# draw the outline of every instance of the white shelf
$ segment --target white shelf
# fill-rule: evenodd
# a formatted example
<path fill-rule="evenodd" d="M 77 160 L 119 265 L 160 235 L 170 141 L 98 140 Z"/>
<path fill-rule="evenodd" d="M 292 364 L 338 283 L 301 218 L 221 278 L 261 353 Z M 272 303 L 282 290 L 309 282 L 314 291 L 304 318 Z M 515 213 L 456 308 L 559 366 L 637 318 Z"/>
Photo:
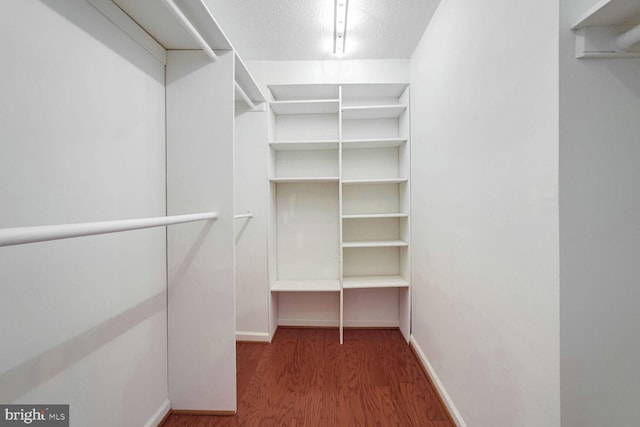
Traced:
<path fill-rule="evenodd" d="M 389 218 L 407 218 L 409 214 L 403 213 L 383 213 L 381 214 L 347 214 L 342 216 L 343 219 L 368 219 Z"/>
<path fill-rule="evenodd" d="M 632 30 L 636 25 L 640 24 L 640 2 L 636 0 L 602 0 L 585 12 L 572 28 L 576 34 L 575 40 L 576 46 L 575 53 L 577 58 L 581 59 L 616 58 L 625 58 L 640 57 L 640 45 L 634 35 L 637 30 Z M 622 44 L 617 43 L 618 36 L 623 36 Z M 631 31 L 631 39 L 627 32 Z M 636 40 L 635 44 L 631 40 Z"/>
<path fill-rule="evenodd" d="M 214 60 L 217 55 L 215 51 L 235 50 L 228 38 L 212 14 L 204 0 L 112 0 L 89 0 L 92 5 L 166 65 L 166 50 L 184 50 L 203 49 Z M 254 105 L 265 102 L 265 98 L 246 66 L 235 51 L 235 71 L 234 80 Z M 139 36 L 137 29 L 134 33 L 131 23 L 143 29 L 145 34 Z M 153 39 L 153 43 L 146 40 L 149 36 Z M 158 52 L 158 46 L 165 51 Z"/>
<path fill-rule="evenodd" d="M 273 141 L 268 143 L 273 149 L 277 151 L 296 150 L 337 150 L 339 146 L 339 142 L 336 140 L 311 140 L 307 141 Z"/>
<path fill-rule="evenodd" d="M 304 100 L 282 101 L 271 101 L 270 105 L 275 114 L 292 115 L 315 114 L 325 114 L 338 113 L 339 107 L 339 101 L 336 99 L 323 100 Z"/>
<path fill-rule="evenodd" d="M 617 26 L 626 23 L 631 24 L 638 23 L 640 16 L 640 2 L 637 0 L 601 0 L 589 10 L 587 10 L 573 27 L 575 29 L 594 26 L 598 27 Z"/>
<path fill-rule="evenodd" d="M 270 179 L 270 181 L 276 183 L 313 183 L 334 182 L 338 182 L 339 178 L 337 177 L 275 177 Z"/>
<path fill-rule="evenodd" d="M 407 182 L 407 178 L 394 178 L 390 179 L 355 179 L 343 180 L 342 183 L 346 185 L 358 185 L 365 184 L 363 185 L 372 184 L 397 184 Z"/>
<path fill-rule="evenodd" d="M 384 105 L 362 106 L 346 106 L 342 108 L 342 113 L 343 119 L 374 119 L 393 118 L 397 118 L 406 110 L 407 105 Z"/>
<path fill-rule="evenodd" d="M 400 240 L 385 240 L 381 241 L 347 241 L 342 244 L 343 248 L 365 248 L 388 247 L 404 247 L 409 246 L 407 242 Z"/>
<path fill-rule="evenodd" d="M 377 84 L 346 84 L 342 86 L 342 90 L 343 102 L 355 101 L 373 98 L 400 98 L 408 86 L 406 83 L 394 84 Z"/>
<path fill-rule="evenodd" d="M 343 288 L 346 289 L 379 288 L 404 288 L 409 287 L 409 283 L 405 279 L 398 275 L 392 275 L 388 276 L 361 276 L 343 277 Z"/>
<path fill-rule="evenodd" d="M 270 85 L 269 88 L 275 100 L 282 101 L 286 100 L 333 99 L 335 100 L 339 95 L 338 87 L 333 84 L 311 84 L 309 85 Z"/>
<path fill-rule="evenodd" d="M 340 281 L 336 279 L 337 280 L 277 280 L 271 287 L 271 291 L 278 292 L 327 292 L 340 291 Z"/>
<path fill-rule="evenodd" d="M 398 147 L 405 144 L 408 140 L 405 138 L 388 138 L 384 139 L 357 139 L 343 140 L 343 149 L 356 149 L 379 148 L 389 148 Z"/>

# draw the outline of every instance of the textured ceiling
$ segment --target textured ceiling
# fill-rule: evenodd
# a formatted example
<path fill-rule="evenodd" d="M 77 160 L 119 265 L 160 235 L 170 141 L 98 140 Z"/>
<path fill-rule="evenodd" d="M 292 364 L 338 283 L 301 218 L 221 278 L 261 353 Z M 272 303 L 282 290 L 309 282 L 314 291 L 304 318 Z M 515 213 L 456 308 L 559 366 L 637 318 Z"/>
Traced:
<path fill-rule="evenodd" d="M 245 60 L 305 60 L 336 59 L 332 53 L 334 0 L 204 0 L 235 48 Z M 341 58 L 354 59 L 409 58 L 421 36 L 439 0 L 349 0 L 345 53 Z"/>

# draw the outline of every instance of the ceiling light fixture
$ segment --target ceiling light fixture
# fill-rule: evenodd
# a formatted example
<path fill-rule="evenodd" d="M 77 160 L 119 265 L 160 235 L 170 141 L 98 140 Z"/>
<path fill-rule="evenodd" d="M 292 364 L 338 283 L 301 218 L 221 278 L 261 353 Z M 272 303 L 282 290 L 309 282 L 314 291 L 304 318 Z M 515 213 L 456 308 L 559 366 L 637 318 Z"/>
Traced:
<path fill-rule="evenodd" d="M 333 53 L 339 55 L 344 54 L 345 50 L 346 29 L 347 19 L 348 0 L 335 0 L 334 27 L 334 36 Z"/>

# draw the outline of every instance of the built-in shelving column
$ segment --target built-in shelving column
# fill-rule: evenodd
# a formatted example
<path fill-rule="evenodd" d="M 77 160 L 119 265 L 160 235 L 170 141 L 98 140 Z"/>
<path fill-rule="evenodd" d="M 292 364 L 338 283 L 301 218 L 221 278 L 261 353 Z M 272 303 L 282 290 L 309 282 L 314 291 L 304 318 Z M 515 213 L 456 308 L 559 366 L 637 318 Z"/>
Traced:
<path fill-rule="evenodd" d="M 356 327 L 399 327 L 408 339 L 409 280 L 410 276 L 409 251 L 409 211 L 408 130 L 403 129 L 408 123 L 408 94 L 406 85 L 343 85 L 342 92 L 341 185 L 343 274 L 342 281 L 344 301 L 344 325 Z"/>
<path fill-rule="evenodd" d="M 271 206 L 270 257 L 270 283 L 272 295 L 277 293 L 277 304 L 272 304 L 272 313 L 277 313 L 277 324 L 285 326 L 340 326 L 340 301 L 339 184 L 339 105 L 338 88 L 334 85 L 311 85 L 307 86 L 271 86 L 269 143 L 270 149 L 270 169 L 269 173 Z"/>
<path fill-rule="evenodd" d="M 270 276 L 272 300 L 279 300 L 272 307 L 272 321 L 280 325 L 311 326 L 338 326 L 341 344 L 344 340 L 343 327 L 399 327 L 408 340 L 410 307 L 409 206 L 409 136 L 408 89 L 406 84 L 360 84 L 356 85 L 325 85 L 271 86 L 269 143 L 270 147 L 270 197 L 271 201 L 270 242 Z"/>

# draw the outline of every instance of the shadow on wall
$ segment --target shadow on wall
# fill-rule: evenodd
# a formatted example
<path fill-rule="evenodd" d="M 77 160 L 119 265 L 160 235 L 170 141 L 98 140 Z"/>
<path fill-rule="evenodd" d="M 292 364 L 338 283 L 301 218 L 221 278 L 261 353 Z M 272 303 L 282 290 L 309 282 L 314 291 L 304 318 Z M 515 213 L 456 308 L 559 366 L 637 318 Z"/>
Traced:
<path fill-rule="evenodd" d="M 164 84 L 164 72 L 160 73 L 157 71 L 159 62 L 125 33 L 113 24 L 88 2 L 73 0 L 39 0 L 45 5 L 65 18 L 71 23 L 107 47 L 127 61 L 154 79 L 159 83 Z"/>
<path fill-rule="evenodd" d="M 166 309 L 166 292 L 161 292 L 73 338 L 68 340 L 33 358 L 0 375 L 0 402 L 13 402 L 23 395 L 72 366 L 81 360 L 150 317 Z"/>

